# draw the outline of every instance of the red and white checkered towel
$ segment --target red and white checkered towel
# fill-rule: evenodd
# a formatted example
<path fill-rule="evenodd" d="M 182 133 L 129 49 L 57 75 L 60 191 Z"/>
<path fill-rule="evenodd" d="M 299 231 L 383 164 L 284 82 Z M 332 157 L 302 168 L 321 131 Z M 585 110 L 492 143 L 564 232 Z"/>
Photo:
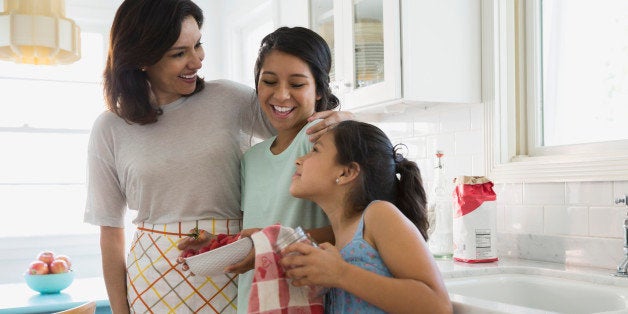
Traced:
<path fill-rule="evenodd" d="M 276 224 L 265 228 L 259 232 L 254 233 L 251 237 L 254 243 L 256 254 L 254 276 L 249 299 L 249 304 L 248 313 L 266 313 L 270 314 L 281 313 L 295 313 L 306 314 L 323 313 L 323 300 L 322 296 L 312 299 L 308 299 L 309 286 L 296 287 L 290 284 L 279 262 L 281 256 L 275 253 L 273 249 L 273 245 L 281 234 L 292 232 L 292 228 L 286 227 Z"/>

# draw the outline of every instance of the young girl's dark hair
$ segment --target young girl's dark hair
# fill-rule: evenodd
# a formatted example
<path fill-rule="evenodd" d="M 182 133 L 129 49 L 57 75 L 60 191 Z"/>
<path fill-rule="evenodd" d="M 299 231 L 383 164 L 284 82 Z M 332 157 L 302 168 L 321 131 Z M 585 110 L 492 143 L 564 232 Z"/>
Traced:
<path fill-rule="evenodd" d="M 274 50 L 280 51 L 297 57 L 304 61 L 308 66 L 314 78 L 317 95 L 321 97 L 315 104 L 315 111 L 317 112 L 334 109 L 339 106 L 339 100 L 332 92 L 329 85 L 330 81 L 329 75 L 331 68 L 331 54 L 329 46 L 322 37 L 315 32 L 309 29 L 301 27 L 281 27 L 264 37 L 261 43 L 254 70 L 255 78 L 255 86 L 257 91 L 261 68 L 267 55 Z"/>
<path fill-rule="evenodd" d="M 105 101 L 108 109 L 130 123 L 148 124 L 157 122 L 158 117 L 161 113 L 161 109 L 154 106 L 150 103 L 150 86 L 145 72 L 141 71 L 142 67 L 156 64 L 179 38 L 183 20 L 190 15 L 195 19 L 200 29 L 203 22 L 203 12 L 192 0 L 135 0 L 133 1 L 123 1 L 115 16 L 111 29 L 109 51 L 103 77 Z M 202 78 L 197 77 L 195 93 L 204 88 L 204 82 Z"/>
<path fill-rule="evenodd" d="M 342 165 L 348 165 L 353 162 L 357 163 L 360 167 L 359 184 L 350 193 L 347 200 L 355 212 L 361 212 L 374 200 L 385 200 L 395 204 L 408 219 L 413 222 L 426 240 L 428 239 L 427 231 L 428 223 L 426 206 L 427 200 L 419 168 L 416 163 L 407 159 L 397 152 L 398 146 L 393 146 L 385 133 L 372 124 L 349 120 L 341 122 L 332 130 L 337 151 L 337 162 Z"/>

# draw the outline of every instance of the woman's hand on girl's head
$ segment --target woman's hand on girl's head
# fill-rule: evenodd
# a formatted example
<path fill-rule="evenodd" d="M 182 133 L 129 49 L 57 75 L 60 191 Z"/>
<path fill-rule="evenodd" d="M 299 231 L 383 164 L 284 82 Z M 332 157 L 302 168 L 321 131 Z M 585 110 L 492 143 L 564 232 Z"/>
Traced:
<path fill-rule="evenodd" d="M 337 123 L 347 120 L 352 120 L 355 118 L 353 113 L 346 111 L 342 111 L 328 110 L 326 111 L 316 112 L 308 118 L 308 123 L 317 119 L 322 119 L 324 120 L 312 126 L 305 131 L 309 136 L 310 142 L 315 142 L 324 134 Z"/>
<path fill-rule="evenodd" d="M 286 276 L 292 279 L 292 284 L 296 286 L 313 285 L 329 287 L 335 287 L 342 277 L 344 266 L 348 264 L 343 260 L 337 248 L 328 243 L 323 243 L 317 248 L 305 243 L 297 243 L 287 247 L 283 252 L 283 257 L 280 261 L 281 265 L 286 269 Z"/>

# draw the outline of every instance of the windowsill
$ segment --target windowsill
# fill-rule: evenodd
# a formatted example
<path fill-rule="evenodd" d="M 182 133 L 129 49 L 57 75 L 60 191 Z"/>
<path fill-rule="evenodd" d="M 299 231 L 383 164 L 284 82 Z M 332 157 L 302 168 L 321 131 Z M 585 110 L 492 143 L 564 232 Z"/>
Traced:
<path fill-rule="evenodd" d="M 495 159 L 489 161 L 489 177 L 496 183 L 507 183 L 556 182 L 593 181 L 622 181 L 628 179 L 628 163 L 626 163 L 626 156 L 580 156 L 562 156 L 520 157 L 517 161 L 501 164 L 496 164 Z"/>
<path fill-rule="evenodd" d="M 49 313 L 63 310 L 74 307 L 86 302 L 95 301 L 98 308 L 108 308 L 109 304 L 103 277 L 93 277 L 91 278 L 76 278 L 70 286 L 59 293 L 55 294 L 41 294 L 32 290 L 24 283 L 0 284 L 0 313 L 9 313 L 13 314 L 28 313 Z"/>

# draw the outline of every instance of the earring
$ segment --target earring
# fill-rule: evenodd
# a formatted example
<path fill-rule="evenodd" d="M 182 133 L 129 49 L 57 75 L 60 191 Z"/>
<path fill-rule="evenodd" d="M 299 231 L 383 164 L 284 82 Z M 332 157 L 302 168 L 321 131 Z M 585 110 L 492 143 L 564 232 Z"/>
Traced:
<path fill-rule="evenodd" d="M 146 67 L 141 67 L 140 71 L 141 70 L 143 72 L 147 71 L 146 70 Z"/>
<path fill-rule="evenodd" d="M 340 182 L 340 178 L 336 178 L 336 181 L 335 179 L 336 184 L 339 184 Z"/>

